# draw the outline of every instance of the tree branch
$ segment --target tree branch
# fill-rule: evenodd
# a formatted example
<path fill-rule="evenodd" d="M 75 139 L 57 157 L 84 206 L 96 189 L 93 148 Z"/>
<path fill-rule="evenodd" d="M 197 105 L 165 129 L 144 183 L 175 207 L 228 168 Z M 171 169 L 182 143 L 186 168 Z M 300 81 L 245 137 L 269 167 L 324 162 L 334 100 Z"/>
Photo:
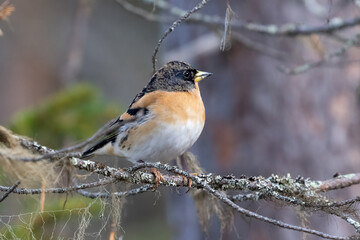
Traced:
<path fill-rule="evenodd" d="M 150 184 L 147 184 L 138 188 L 137 188 L 122 192 L 105 193 L 103 192 L 90 192 L 83 190 L 79 190 L 78 193 L 86 197 L 91 198 L 105 198 L 118 197 L 118 198 L 136 195 L 146 192 L 154 191 L 155 190 L 154 185 Z"/>
<path fill-rule="evenodd" d="M 325 191 L 336 190 L 341 188 L 345 188 L 350 186 L 359 184 L 360 182 L 360 173 L 353 173 L 355 174 L 340 175 L 332 179 L 327 180 L 318 182 L 319 186 L 317 186 L 317 189 L 319 189 L 319 191 Z"/>
<path fill-rule="evenodd" d="M 258 42 L 252 40 L 237 32 L 231 33 L 231 40 L 238 42 L 247 47 L 257 52 L 271 57 L 277 59 L 283 59 L 289 56 L 286 53 L 278 51 Z M 169 23 L 173 22 L 174 17 L 164 16 L 156 14 L 152 12 L 149 12 L 128 2 L 125 0 L 116 0 L 124 9 L 128 11 L 149 21 L 165 23 Z M 209 29 L 217 33 L 221 32 L 223 26 L 219 25 L 209 24 L 205 25 L 211 28 Z M 192 23 L 199 23 L 192 20 L 190 16 L 187 22 Z M 160 7 L 164 5 L 160 2 Z M 181 11 L 185 13 L 184 9 Z"/>
<path fill-rule="evenodd" d="M 336 57 L 338 57 L 346 53 L 348 49 L 360 43 L 359 36 L 360 38 L 360 34 L 356 34 L 353 38 L 348 39 L 341 47 L 332 52 L 327 54 L 321 59 L 317 61 L 315 61 L 309 62 L 294 68 L 293 69 L 284 67 L 280 67 L 279 69 L 284 72 L 288 74 L 298 74 L 303 73 L 309 70 L 319 66 L 326 62 L 327 62 Z"/>
<path fill-rule="evenodd" d="M 49 193 L 68 193 L 74 191 L 76 191 L 82 189 L 92 188 L 107 185 L 116 181 L 115 179 L 107 179 L 103 180 L 100 180 L 96 182 L 77 185 L 67 187 L 59 188 L 45 188 L 44 191 L 40 188 L 36 189 L 23 188 L 13 189 L 12 192 L 18 194 L 22 194 L 26 195 L 31 194 L 41 194 L 42 192 Z M 11 188 L 0 186 L 0 191 L 9 191 L 12 189 Z"/>
<path fill-rule="evenodd" d="M 287 36 L 291 37 L 298 36 L 307 36 L 313 34 L 329 34 L 359 25 L 360 25 L 360 17 L 356 17 L 351 19 L 345 20 L 337 17 L 332 19 L 326 24 L 315 26 L 309 26 L 292 23 L 287 23 L 280 25 L 271 24 L 265 25 L 257 23 L 246 23 L 240 20 L 233 20 L 230 24 L 233 29 L 241 31 L 242 30 L 264 34 L 271 36 Z M 188 20 L 189 23 L 193 23 L 223 27 L 224 25 L 224 18 L 219 16 L 195 13 Z M 175 6 L 170 5 L 169 3 L 163 0 L 156 0 L 156 7 L 174 17 L 182 17 L 187 11 Z M 127 10 L 133 13 L 146 18 L 147 20 L 158 21 L 169 21 L 170 17 L 161 17 L 151 13 L 143 14 L 147 12 L 138 10 L 134 11 L 135 7 L 130 7 L 129 3 L 126 5 L 124 4 L 125 0 L 116 0 Z M 154 0 L 141 0 L 142 3 L 150 5 L 154 4 Z"/>
<path fill-rule="evenodd" d="M 157 72 L 156 71 L 156 61 L 157 61 L 156 57 L 160 47 L 162 43 L 169 34 L 174 31 L 177 26 L 181 23 L 185 21 L 190 15 L 196 12 L 202 8 L 207 4 L 209 0 L 203 0 L 191 10 L 187 12 L 172 24 L 169 28 L 163 35 L 158 42 L 154 50 L 152 57 L 153 69 L 153 73 Z"/>
<path fill-rule="evenodd" d="M 166 164 L 144 162 L 125 169 L 114 168 L 101 163 L 77 158 L 70 152 L 63 155 L 62 161 L 58 160 L 58 164 L 66 164 L 93 174 L 98 174 L 106 177 L 91 183 L 84 183 L 66 187 L 43 189 L 45 193 L 63 193 L 75 191 L 86 197 L 93 198 L 102 198 L 123 197 L 135 195 L 156 190 L 156 180 L 154 175 L 141 169 L 148 168 L 156 168 L 163 171 L 164 182 L 160 182 L 160 186 L 173 187 L 188 187 L 207 191 L 211 195 L 215 197 L 238 213 L 279 227 L 302 232 L 330 239 L 348 239 L 347 237 L 335 236 L 312 229 L 293 225 L 252 212 L 237 205 L 234 201 L 255 201 L 259 199 L 265 199 L 269 201 L 273 199 L 289 204 L 299 206 L 305 209 L 314 210 L 320 210 L 329 214 L 337 216 L 344 220 L 358 231 L 359 224 L 351 215 L 352 211 L 351 204 L 358 201 L 358 198 L 348 200 L 341 202 L 333 201 L 320 193 L 359 184 L 360 173 L 344 175 L 324 181 L 315 181 L 300 177 L 293 179 L 290 175 L 284 176 L 273 175 L 267 178 L 261 177 L 250 177 L 242 176 L 238 178 L 232 175 L 224 176 L 208 174 L 193 175 L 177 167 Z M 9 134 L 1 139 L 19 145 L 13 146 L 0 145 L 0 161 L 5 158 L 9 161 L 24 161 L 32 165 L 28 158 L 6 156 L 12 147 L 21 148 L 34 154 L 52 154 L 54 150 L 40 145 L 29 138 Z M 104 187 L 117 182 L 136 184 L 141 186 L 124 192 L 107 192 Z M 42 189 L 30 189 L 22 188 L 11 190 L 17 194 L 40 194 Z M 247 193 L 238 195 L 228 196 L 222 192 L 227 190 L 240 191 Z M 11 188 L 0 186 L 0 191 L 8 192 Z M 91 192 L 86 189 L 100 187 L 98 192 Z M 52 162 L 53 158 L 42 160 Z M 341 211 L 344 205 L 348 210 Z M 7 154 L 4 153 L 3 148 L 6 150 Z"/>
<path fill-rule="evenodd" d="M 14 192 L 20 183 L 20 181 L 17 181 L 14 185 L 6 189 L 6 191 L 3 195 L 3 196 L 0 197 L 0 202 L 4 201 L 10 194 L 10 193 Z"/>

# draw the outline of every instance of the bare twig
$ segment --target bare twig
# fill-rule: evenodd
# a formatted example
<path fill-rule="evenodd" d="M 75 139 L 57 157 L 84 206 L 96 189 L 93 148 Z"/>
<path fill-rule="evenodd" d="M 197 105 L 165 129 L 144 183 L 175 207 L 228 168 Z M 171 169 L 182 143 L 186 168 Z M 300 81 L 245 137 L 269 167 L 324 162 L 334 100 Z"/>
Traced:
<path fill-rule="evenodd" d="M 183 22 L 192 14 L 196 12 L 202 8 L 207 4 L 209 0 L 203 0 L 191 10 L 185 13 L 182 17 L 175 21 L 163 35 L 158 42 L 154 50 L 152 57 L 153 69 L 153 73 L 157 72 L 156 71 L 156 61 L 157 61 L 156 57 L 160 47 L 165 38 L 172 32 L 173 32 L 178 25 Z"/>
<path fill-rule="evenodd" d="M 116 0 L 123 8 L 131 13 L 132 13 L 145 19 L 145 20 L 158 22 L 165 23 L 170 23 L 174 21 L 172 17 L 161 16 L 152 12 L 149 12 L 128 2 L 127 0 Z"/>
<path fill-rule="evenodd" d="M 224 27 L 223 36 L 221 40 L 220 46 L 220 50 L 223 51 L 224 51 L 228 48 L 230 48 L 231 42 L 230 43 L 231 31 L 231 23 L 232 19 L 235 14 L 231 8 L 229 1 L 230 0 L 227 0 L 226 5 L 227 5 L 226 10 L 225 18 L 224 23 Z"/>
<path fill-rule="evenodd" d="M 67 187 L 59 188 L 47 188 L 43 189 L 41 188 L 35 189 L 23 188 L 19 188 L 12 190 L 13 193 L 18 194 L 22 194 L 26 195 L 31 194 L 41 194 L 42 192 L 49 193 L 55 193 L 59 194 L 66 193 L 79 190 L 81 189 L 85 189 L 97 187 L 107 185 L 116 181 L 115 179 L 103 179 L 96 182 L 88 183 L 81 184 Z M 8 187 L 0 186 L 0 191 L 8 191 L 11 189 Z"/>
<path fill-rule="evenodd" d="M 334 190 L 342 188 L 345 188 L 350 186 L 355 185 L 360 183 L 360 173 L 355 173 L 357 174 L 350 174 L 337 176 L 336 178 L 331 179 L 319 182 L 319 186 L 317 187 L 319 190 L 320 191 L 327 191 Z"/>
<path fill-rule="evenodd" d="M 282 59 L 286 57 L 286 53 L 281 52 L 270 48 L 262 44 L 249 39 L 236 31 L 232 36 L 232 40 L 239 42 L 245 46 L 256 51 L 277 59 Z M 149 12 L 128 2 L 125 0 L 116 0 L 122 7 L 128 11 L 149 21 L 152 21 L 164 23 L 170 23 L 173 21 L 173 17 L 170 17 L 156 14 L 152 12 Z M 216 33 L 222 31 L 223 23 L 222 25 L 218 24 L 214 24 L 206 23 L 206 26 L 210 26 L 212 30 L 216 29 Z M 201 17 L 204 15 L 199 15 L 199 13 L 190 16 L 187 22 L 190 23 L 199 23 L 198 21 L 194 21 L 193 16 L 197 16 Z M 160 1 L 159 6 L 163 8 L 166 6 L 168 7 L 167 3 Z M 183 14 L 187 13 L 183 10 L 181 10 L 174 7 L 175 12 L 182 12 Z M 231 27 L 230 22 L 226 25 L 228 30 Z M 206 19 L 211 18 L 203 16 Z M 178 16 L 178 14 L 175 15 Z"/>
<path fill-rule="evenodd" d="M 10 193 L 14 192 L 16 188 L 17 188 L 20 183 L 20 181 L 17 181 L 13 186 L 9 187 L 3 195 L 3 196 L 0 197 L 0 202 L 4 201 L 9 195 Z"/>
<path fill-rule="evenodd" d="M 230 23 L 232 28 L 238 30 L 243 30 L 265 34 L 271 36 L 305 36 L 313 34 L 329 34 L 359 25 L 360 25 L 360 17 L 355 17 L 355 18 L 346 20 L 339 18 L 334 18 L 326 24 L 315 26 L 311 26 L 301 25 L 294 23 L 286 23 L 282 25 L 278 25 L 272 24 L 266 25 L 255 23 L 248 23 L 238 20 L 234 20 Z M 197 13 L 192 15 L 188 20 L 189 23 L 195 23 L 207 25 L 211 25 L 221 27 L 224 25 L 224 18 L 219 16 L 213 15 L 209 15 L 201 14 Z M 170 5 L 169 3 L 163 0 L 157 0 L 157 8 L 177 17 L 183 16 L 186 12 L 186 11 L 178 7 Z M 148 4 L 153 4 L 153 0 L 142 0 L 143 3 Z M 154 14 L 151 15 L 153 19 Z"/>
<path fill-rule="evenodd" d="M 283 59 L 289 56 L 285 53 L 271 48 L 265 45 L 250 39 L 246 37 L 238 32 L 233 32 L 231 36 L 232 40 L 233 40 L 257 52 L 276 59 Z M 156 14 L 152 12 L 149 12 L 137 6 L 133 5 L 125 0 L 116 0 L 122 7 L 128 11 L 149 21 L 152 21 L 164 23 L 169 23 L 173 22 L 173 17 L 165 16 Z M 223 25 L 217 24 L 206 24 L 209 28 L 209 29 L 218 33 L 222 32 Z M 187 21 L 189 23 L 198 23 L 200 22 L 194 21 L 193 16 L 203 16 L 196 13 L 189 17 Z M 164 4 L 161 0 L 159 3 L 161 7 L 167 6 L 167 3 Z M 229 29 L 231 26 L 229 21 L 226 29 Z M 180 10 L 184 14 L 187 12 Z"/>
<path fill-rule="evenodd" d="M 280 67 L 279 69 L 284 72 L 288 74 L 298 74 L 303 73 L 318 66 L 319 66 L 335 57 L 341 56 L 342 55 L 351 47 L 359 43 L 359 38 L 360 34 L 356 34 L 353 38 L 347 40 L 347 42 L 342 46 L 338 49 L 330 53 L 326 54 L 325 55 L 321 60 L 309 62 L 294 68 L 293 69 L 284 67 Z"/>
<path fill-rule="evenodd" d="M 343 220 L 347 222 L 354 227 L 355 231 L 358 233 L 360 233 L 360 223 L 353 218 L 346 215 L 345 214 L 333 213 L 335 215 L 343 219 Z"/>

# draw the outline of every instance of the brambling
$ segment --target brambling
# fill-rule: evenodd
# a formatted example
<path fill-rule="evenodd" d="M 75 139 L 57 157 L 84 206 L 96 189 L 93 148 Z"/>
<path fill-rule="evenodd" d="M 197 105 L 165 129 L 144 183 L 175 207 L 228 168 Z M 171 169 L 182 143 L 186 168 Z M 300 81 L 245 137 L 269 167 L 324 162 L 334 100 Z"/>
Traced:
<path fill-rule="evenodd" d="M 206 77 L 211 75 L 211 73 L 199 71 L 185 63 L 177 61 L 173 61 L 166 64 L 153 75 L 147 86 L 145 86 L 141 92 L 137 94 L 126 112 L 103 127 L 101 136 L 83 152 L 82 157 L 87 157 L 96 154 L 109 154 L 124 157 L 128 160 L 134 163 L 141 161 L 162 162 L 168 162 L 181 155 L 193 145 L 202 132 L 205 120 L 205 110 L 199 89 L 198 82 Z"/>

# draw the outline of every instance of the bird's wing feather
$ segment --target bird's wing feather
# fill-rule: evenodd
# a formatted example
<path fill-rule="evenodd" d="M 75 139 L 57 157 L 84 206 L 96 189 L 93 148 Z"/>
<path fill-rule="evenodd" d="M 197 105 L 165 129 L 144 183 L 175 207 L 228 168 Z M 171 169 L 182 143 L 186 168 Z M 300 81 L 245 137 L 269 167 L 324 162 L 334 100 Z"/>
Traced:
<path fill-rule="evenodd" d="M 140 123 L 147 119 L 146 117 L 150 111 L 147 107 L 155 102 L 157 98 L 161 93 L 150 92 L 145 94 L 146 90 L 145 89 L 136 96 L 126 112 L 122 114 L 119 118 L 114 119 L 110 121 L 106 124 L 96 133 L 91 137 L 93 140 L 89 142 L 88 146 L 83 153 L 81 157 L 87 157 L 93 155 L 96 150 L 100 149 L 106 145 L 110 142 L 114 143 L 121 130 L 121 126 L 122 127 L 127 124 L 136 122 Z"/>
<path fill-rule="evenodd" d="M 144 91 L 146 90 L 143 90 L 143 91 L 136 95 L 136 96 L 130 105 L 127 111 L 121 115 L 120 119 L 124 120 L 128 120 L 132 119 L 136 117 L 141 117 L 145 115 L 147 115 L 150 110 L 148 107 L 154 104 L 157 100 L 157 99 L 163 95 L 163 93 L 159 91 L 155 92 L 146 93 L 146 95 Z"/>
<path fill-rule="evenodd" d="M 101 128 L 98 132 L 94 134 L 92 142 L 91 140 L 82 155 L 83 158 L 88 157 L 94 154 L 95 152 L 111 142 L 112 143 L 116 142 L 117 137 L 122 131 L 126 131 L 128 127 L 134 124 L 139 124 L 146 121 L 149 110 L 145 107 L 134 107 L 136 108 L 131 108 L 120 117 L 110 121 Z"/>
<path fill-rule="evenodd" d="M 111 120 L 107 123 L 97 132 L 91 137 L 92 141 L 90 141 L 82 155 L 83 158 L 86 157 L 90 156 L 97 150 L 101 148 L 110 142 L 114 142 L 115 141 L 121 127 L 125 124 L 129 122 L 129 120 L 123 120 L 119 118 L 113 119 Z"/>

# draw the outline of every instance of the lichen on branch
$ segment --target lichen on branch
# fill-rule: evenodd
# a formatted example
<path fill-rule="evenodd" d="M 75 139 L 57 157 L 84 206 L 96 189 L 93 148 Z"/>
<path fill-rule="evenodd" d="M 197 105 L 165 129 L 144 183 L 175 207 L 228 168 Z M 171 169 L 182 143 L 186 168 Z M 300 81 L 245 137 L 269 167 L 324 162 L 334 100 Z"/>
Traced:
<path fill-rule="evenodd" d="M 74 157 L 80 154 L 69 152 L 65 152 L 55 158 L 51 154 L 57 152 L 26 137 L 15 135 L 8 130 L 0 126 L 0 163 L 5 162 L 9 165 L 22 163 L 22 168 L 34 166 L 40 171 L 39 164 L 47 166 L 46 172 L 49 167 L 69 166 L 74 170 L 79 172 L 83 171 L 99 175 L 99 180 L 94 182 L 86 182 L 78 183 L 79 179 L 73 180 L 71 186 L 61 186 L 45 188 L 33 188 L 14 185 L 9 187 L 0 186 L 0 190 L 8 194 L 39 194 L 44 193 L 63 194 L 71 192 L 76 192 L 88 198 L 108 198 L 117 197 L 122 198 L 156 190 L 156 177 L 145 169 L 150 168 L 155 168 L 161 171 L 164 180 L 159 183 L 159 187 L 185 187 L 191 189 L 191 192 L 198 191 L 203 191 L 213 198 L 217 199 L 226 206 L 239 214 L 275 225 L 279 227 L 310 234 L 329 239 L 348 239 L 348 237 L 334 236 L 315 230 L 292 225 L 281 221 L 269 218 L 241 207 L 236 203 L 243 201 L 257 201 L 261 199 L 275 203 L 279 202 L 283 204 L 295 207 L 299 206 L 305 211 L 320 212 L 339 217 L 352 226 L 358 233 L 360 226 L 356 213 L 352 204 L 359 201 L 359 197 L 343 201 L 336 201 L 327 197 L 323 193 L 332 190 L 348 187 L 360 183 L 360 173 L 342 175 L 323 181 L 316 181 L 302 177 L 291 178 L 290 174 L 283 176 L 274 174 L 269 177 L 256 176 L 248 177 L 243 175 L 239 177 L 232 175 L 220 175 L 200 173 L 195 175 L 183 170 L 176 166 L 172 166 L 168 164 L 144 162 L 125 169 L 116 168 L 91 160 L 85 160 Z M 111 184 L 130 184 L 136 186 L 129 190 L 122 192 L 102 192 L 101 188 Z M 88 190 L 98 188 L 98 192 Z M 41 158 L 38 156 L 50 156 Z M 18 174 L 21 182 L 21 174 Z"/>

